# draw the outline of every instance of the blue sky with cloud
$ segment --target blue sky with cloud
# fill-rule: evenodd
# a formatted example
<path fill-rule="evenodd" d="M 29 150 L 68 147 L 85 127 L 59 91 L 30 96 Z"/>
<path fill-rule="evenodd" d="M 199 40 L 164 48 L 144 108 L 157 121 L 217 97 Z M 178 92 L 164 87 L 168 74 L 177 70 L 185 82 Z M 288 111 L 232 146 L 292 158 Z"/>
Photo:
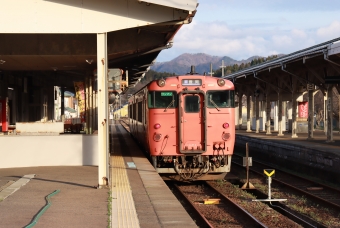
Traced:
<path fill-rule="evenodd" d="M 161 52 L 157 59 L 157 62 L 169 61 L 183 53 L 204 53 L 216 56 L 228 56 L 237 60 L 246 59 L 255 55 L 266 56 L 274 54 L 288 54 L 335 38 L 340 37 L 340 0 L 334 0 L 231 0 L 198 0 L 199 4 L 197 11 L 192 23 L 182 27 L 176 35 L 174 39 L 174 44 L 172 48 Z"/>

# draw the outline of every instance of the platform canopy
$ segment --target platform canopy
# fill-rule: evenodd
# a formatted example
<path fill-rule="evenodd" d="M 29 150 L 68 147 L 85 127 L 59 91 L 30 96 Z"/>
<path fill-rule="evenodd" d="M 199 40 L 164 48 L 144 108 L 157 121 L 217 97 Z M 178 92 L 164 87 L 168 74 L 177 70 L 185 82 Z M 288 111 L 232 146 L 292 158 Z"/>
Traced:
<path fill-rule="evenodd" d="M 109 68 L 119 68 L 129 71 L 129 84 L 135 83 L 149 68 L 154 62 L 161 50 L 171 47 L 173 37 L 183 24 L 189 24 L 196 13 L 197 0 L 174 0 L 170 1 L 162 0 L 141 1 L 135 0 L 76 0 L 72 1 L 64 0 L 14 0 L 10 1 L 0 0 L 1 7 L 0 12 L 0 73 L 9 72 L 13 75 L 17 74 L 21 76 L 22 72 L 38 75 L 54 85 L 72 85 L 72 81 L 76 78 L 81 78 L 87 76 L 95 70 L 97 58 L 96 34 L 106 32 L 108 35 L 107 44 L 109 63 Z"/>

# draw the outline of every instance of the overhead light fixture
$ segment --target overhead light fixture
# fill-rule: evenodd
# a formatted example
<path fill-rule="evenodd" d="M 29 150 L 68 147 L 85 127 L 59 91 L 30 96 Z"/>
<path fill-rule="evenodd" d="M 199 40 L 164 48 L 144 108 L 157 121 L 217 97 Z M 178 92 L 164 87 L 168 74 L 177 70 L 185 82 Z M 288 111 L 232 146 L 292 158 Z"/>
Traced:
<path fill-rule="evenodd" d="M 3 64 L 7 61 L 2 60 L 0 60 L 0 64 Z"/>
<path fill-rule="evenodd" d="M 90 60 L 86 59 L 85 61 L 89 64 L 92 64 L 93 60 L 94 59 L 88 59 Z"/>

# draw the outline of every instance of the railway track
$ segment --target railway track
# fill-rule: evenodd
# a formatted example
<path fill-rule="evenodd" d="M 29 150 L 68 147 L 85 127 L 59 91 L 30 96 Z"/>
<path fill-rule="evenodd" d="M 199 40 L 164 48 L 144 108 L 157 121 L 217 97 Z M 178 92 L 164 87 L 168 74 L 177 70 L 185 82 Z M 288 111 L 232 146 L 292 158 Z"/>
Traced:
<path fill-rule="evenodd" d="M 249 170 L 250 182 L 257 188 L 254 190 L 246 190 L 254 193 L 257 192 L 262 192 L 262 196 L 258 198 L 267 199 L 268 185 L 265 181 L 265 177 L 263 171 L 265 169 L 275 169 L 275 177 L 272 178 L 272 198 L 283 198 L 288 200 L 283 203 L 277 203 L 273 204 L 288 210 L 294 214 L 298 214 L 298 217 L 306 219 L 310 224 L 314 224 L 314 227 L 340 227 L 339 201 L 340 193 L 338 189 L 318 183 L 300 176 L 295 175 L 270 166 L 270 165 L 253 160 L 253 163 Z M 232 173 L 237 174 L 241 179 L 245 179 L 246 169 L 242 166 L 241 161 L 243 160 L 241 156 L 234 154 L 232 168 L 233 166 Z"/>
<path fill-rule="evenodd" d="M 340 190 L 335 188 L 318 183 L 307 179 L 300 176 L 294 175 L 278 169 L 271 167 L 266 164 L 253 160 L 253 164 L 250 168 L 251 171 L 259 175 L 263 176 L 263 169 L 276 169 L 276 175 L 273 179 L 273 183 L 276 183 L 285 186 L 305 195 L 312 198 L 315 201 L 326 206 L 340 211 Z M 242 167 L 241 160 L 242 160 L 240 155 L 235 154 L 232 156 L 240 158 L 238 159 L 233 159 L 233 164 L 237 165 Z"/>
<path fill-rule="evenodd" d="M 185 201 L 185 205 L 190 214 L 194 213 L 193 217 L 197 221 L 197 225 L 200 227 L 267 227 L 252 215 L 239 205 L 224 195 L 207 182 L 203 181 L 195 184 L 175 183 L 167 182 L 168 186 L 172 189 L 174 193 L 181 201 Z M 218 199 L 218 204 L 213 204 L 217 201 Z"/>

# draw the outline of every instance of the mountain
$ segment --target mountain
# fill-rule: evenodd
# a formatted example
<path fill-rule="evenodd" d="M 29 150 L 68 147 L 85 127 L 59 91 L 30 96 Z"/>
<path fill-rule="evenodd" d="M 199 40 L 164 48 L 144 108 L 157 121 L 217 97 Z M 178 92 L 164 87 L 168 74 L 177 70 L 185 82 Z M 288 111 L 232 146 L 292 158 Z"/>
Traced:
<path fill-rule="evenodd" d="M 250 62 L 254 59 L 260 56 L 254 56 L 247 59 L 238 61 L 231 58 L 227 56 L 219 57 L 221 56 L 212 56 L 207 54 L 201 53 L 193 54 L 185 53 L 168 62 L 157 62 L 150 68 L 153 70 L 159 72 L 165 72 L 174 73 L 178 75 L 183 74 L 190 72 L 191 66 L 194 65 L 197 73 L 203 74 L 205 71 L 206 73 L 210 72 L 210 65 L 212 62 L 212 69 L 215 70 L 219 69 L 222 64 L 222 60 L 224 60 L 224 66 L 230 65 L 246 63 Z"/>

